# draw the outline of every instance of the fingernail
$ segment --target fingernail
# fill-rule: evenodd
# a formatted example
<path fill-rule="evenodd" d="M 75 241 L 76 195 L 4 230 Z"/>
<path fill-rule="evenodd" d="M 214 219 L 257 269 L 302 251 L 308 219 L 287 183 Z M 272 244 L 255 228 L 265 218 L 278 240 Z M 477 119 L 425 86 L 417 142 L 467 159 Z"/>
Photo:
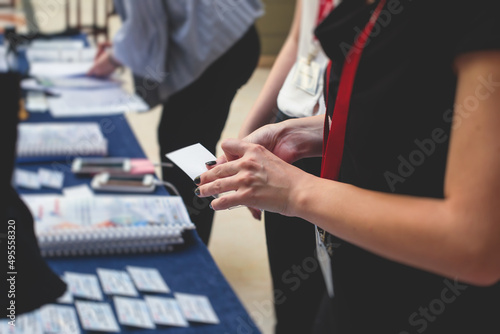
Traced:
<path fill-rule="evenodd" d="M 198 185 L 199 183 L 200 185 L 201 180 L 200 176 L 198 176 L 194 179 L 194 183 Z"/>
<path fill-rule="evenodd" d="M 213 208 L 210 202 L 209 207 L 209 208 L 213 210 Z"/>
<path fill-rule="evenodd" d="M 195 189 L 194 192 L 196 196 L 199 196 L 200 195 L 200 191 L 199 187 Z"/>
<path fill-rule="evenodd" d="M 207 166 L 212 166 L 216 164 L 216 161 L 209 161 L 205 163 Z"/>

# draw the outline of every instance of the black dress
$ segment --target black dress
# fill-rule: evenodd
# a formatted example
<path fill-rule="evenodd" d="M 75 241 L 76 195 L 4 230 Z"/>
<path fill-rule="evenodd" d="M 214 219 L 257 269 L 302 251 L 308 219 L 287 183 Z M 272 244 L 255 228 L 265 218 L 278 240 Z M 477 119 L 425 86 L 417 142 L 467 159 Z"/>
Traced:
<path fill-rule="evenodd" d="M 344 150 L 340 172 L 339 181 L 367 189 L 384 192 L 442 199 L 449 139 L 453 124 L 459 125 L 460 117 L 452 119 L 457 81 L 452 65 L 456 56 L 468 52 L 500 49 L 500 2 L 483 0 L 472 2 L 444 0 L 388 0 L 363 51 L 354 84 L 347 124 Z M 391 261 L 331 236 L 329 241 L 338 243 L 332 257 L 335 297 L 330 301 L 326 301 L 316 329 L 320 332 L 340 334 L 391 333 L 397 334 L 418 333 L 500 333 L 500 283 L 487 287 L 472 286 Z M 316 33 L 326 53 L 333 61 L 328 101 L 335 101 L 341 71 L 347 52 L 355 39 L 356 34 L 363 29 L 377 3 L 370 5 L 358 0 L 344 0 L 317 28 Z M 500 83 L 487 78 L 477 78 L 482 94 L 499 87 Z M 466 113 L 472 104 L 461 106 Z M 328 111 L 331 116 L 334 103 L 330 103 Z"/>

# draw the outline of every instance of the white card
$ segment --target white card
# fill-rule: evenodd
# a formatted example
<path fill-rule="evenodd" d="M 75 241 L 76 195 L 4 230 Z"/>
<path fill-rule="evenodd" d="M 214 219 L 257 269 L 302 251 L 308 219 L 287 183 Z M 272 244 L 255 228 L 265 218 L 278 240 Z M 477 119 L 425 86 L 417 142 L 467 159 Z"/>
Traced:
<path fill-rule="evenodd" d="M 64 181 L 64 173 L 57 171 L 52 170 L 43 168 L 38 169 L 38 175 L 40 184 L 43 186 L 56 189 L 62 189 Z"/>
<path fill-rule="evenodd" d="M 44 333 L 55 333 L 80 334 L 80 329 L 74 307 L 70 306 L 66 306 L 50 304 L 49 305 L 43 306 L 40 310 L 40 314 L 43 326 Z"/>
<path fill-rule="evenodd" d="M 84 274 L 68 272 L 65 272 L 64 276 L 70 291 L 74 297 L 78 297 L 95 300 L 103 300 L 103 296 L 98 282 L 97 276 L 92 274 Z"/>
<path fill-rule="evenodd" d="M 118 317 L 118 321 L 123 325 L 144 328 L 152 329 L 156 328 L 150 316 L 148 308 L 144 300 L 125 297 L 120 297 L 116 296 L 113 298 L 116 312 Z"/>
<path fill-rule="evenodd" d="M 94 331 L 115 332 L 119 332 L 120 330 L 119 326 L 116 320 L 110 305 L 108 303 L 94 302 L 80 301 L 76 301 L 75 303 L 82 326 L 85 330 Z"/>
<path fill-rule="evenodd" d="M 206 162 L 216 160 L 216 158 L 213 154 L 200 144 L 199 143 L 175 151 L 170 153 L 166 154 L 166 157 L 174 163 L 182 170 L 193 180 L 198 176 L 207 171 Z"/>
<path fill-rule="evenodd" d="M 176 299 L 172 298 L 159 297 L 155 296 L 144 296 L 145 300 L 148 307 L 153 320 L 156 324 L 163 325 L 185 327 L 190 326 L 186 320 L 183 315 L 178 303 Z"/>
<path fill-rule="evenodd" d="M 18 334 L 43 334 L 44 332 L 42 324 L 41 315 L 39 310 L 33 312 L 22 314 L 18 316 L 15 323 L 15 330 L 13 333 Z M 12 329 L 14 327 L 10 326 Z"/>
<path fill-rule="evenodd" d="M 15 169 L 14 172 L 14 182 L 16 186 L 31 189 L 40 189 L 41 187 L 41 183 L 40 185 L 38 173 L 30 171 L 19 169 Z"/>
<path fill-rule="evenodd" d="M 196 322 L 213 324 L 217 324 L 220 322 L 214 310 L 213 309 L 209 300 L 206 296 L 180 293 L 176 293 L 174 294 L 185 317 L 189 321 Z"/>
<path fill-rule="evenodd" d="M 99 277 L 104 293 L 108 294 L 112 294 L 130 296 L 138 296 L 138 293 L 129 275 L 126 271 L 114 270 L 109 269 L 97 268 L 97 273 Z"/>
<path fill-rule="evenodd" d="M 148 292 L 165 293 L 169 293 L 170 290 L 160 273 L 156 268 L 145 268 L 141 267 L 127 266 L 126 268 L 136 286 L 138 290 Z"/>

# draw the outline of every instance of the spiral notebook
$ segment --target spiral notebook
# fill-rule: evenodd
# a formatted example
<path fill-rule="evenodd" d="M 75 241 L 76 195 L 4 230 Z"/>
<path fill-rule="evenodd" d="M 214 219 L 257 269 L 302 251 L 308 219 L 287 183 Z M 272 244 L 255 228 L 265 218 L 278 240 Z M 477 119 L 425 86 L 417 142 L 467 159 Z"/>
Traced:
<path fill-rule="evenodd" d="M 99 124 L 95 122 L 88 122 L 78 123 L 68 122 L 54 123 L 48 122 L 46 123 L 22 123 L 18 125 L 18 135 L 16 151 L 18 162 L 38 161 L 64 159 L 77 156 L 107 156 L 108 143 L 101 131 Z"/>
<path fill-rule="evenodd" d="M 84 197 L 41 194 L 43 195 L 25 195 L 21 196 L 33 215 L 35 232 L 42 255 L 47 257 L 123 253 L 156 252 L 171 250 L 174 245 L 183 243 L 182 232 L 194 228 L 181 198 L 177 196 L 133 196 L 129 195 L 115 196 L 100 195 Z"/>

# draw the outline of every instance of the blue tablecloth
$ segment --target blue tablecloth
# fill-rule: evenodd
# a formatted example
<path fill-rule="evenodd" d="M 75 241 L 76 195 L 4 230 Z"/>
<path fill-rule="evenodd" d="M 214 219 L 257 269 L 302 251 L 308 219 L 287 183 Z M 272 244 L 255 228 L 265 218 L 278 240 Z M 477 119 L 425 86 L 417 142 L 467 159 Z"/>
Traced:
<path fill-rule="evenodd" d="M 205 295 L 208 297 L 221 322 L 217 325 L 199 324 L 190 323 L 190 327 L 184 328 L 157 326 L 156 330 L 139 329 L 121 326 L 123 333 L 215 333 L 219 334 L 242 333 L 249 334 L 260 333 L 218 268 L 195 231 L 185 233 L 185 244 L 177 247 L 173 252 L 167 253 L 81 257 L 53 258 L 46 260 L 56 273 L 61 274 L 66 271 L 96 274 L 96 268 L 124 269 L 128 265 L 158 268 L 172 291 Z M 32 114 L 26 122 L 33 122 L 94 121 L 100 123 L 103 134 L 109 139 L 109 156 L 144 157 L 144 153 L 132 132 L 124 116 L 87 117 L 83 118 L 54 119 L 48 114 Z M 79 178 L 74 176 L 69 169 L 71 161 L 16 164 L 18 168 L 34 170 L 40 167 L 55 168 L 65 172 L 64 187 L 90 182 L 90 178 Z M 164 187 L 158 187 L 155 194 L 160 195 L 168 194 Z M 40 193 L 40 191 L 18 189 L 18 193 Z M 48 189 L 42 192 L 58 192 Z M 107 296 L 107 300 L 113 306 L 111 299 Z"/>

